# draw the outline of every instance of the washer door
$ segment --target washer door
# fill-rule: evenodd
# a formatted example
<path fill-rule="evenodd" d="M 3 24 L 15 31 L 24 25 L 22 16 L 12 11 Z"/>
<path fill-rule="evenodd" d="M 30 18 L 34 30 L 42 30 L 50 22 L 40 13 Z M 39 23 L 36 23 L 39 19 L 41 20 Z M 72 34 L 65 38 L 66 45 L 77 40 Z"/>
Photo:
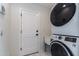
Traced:
<path fill-rule="evenodd" d="M 53 41 L 51 44 L 51 52 L 52 56 L 73 56 L 72 52 L 71 51 L 66 45 L 61 42 L 57 41 Z"/>
<path fill-rule="evenodd" d="M 61 26 L 69 22 L 74 15 L 76 10 L 76 5 L 73 3 L 60 3 L 56 5 L 53 9 L 50 16 L 51 23 L 56 26 Z"/>

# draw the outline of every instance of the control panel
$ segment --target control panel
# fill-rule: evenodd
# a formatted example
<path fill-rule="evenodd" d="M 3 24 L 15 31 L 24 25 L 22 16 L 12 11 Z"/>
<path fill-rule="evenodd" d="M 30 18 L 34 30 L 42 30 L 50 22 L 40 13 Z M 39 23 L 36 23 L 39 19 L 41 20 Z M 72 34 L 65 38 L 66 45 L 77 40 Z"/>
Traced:
<path fill-rule="evenodd" d="M 79 38 L 79 36 L 68 35 L 58 34 L 53 34 L 55 38 L 55 39 L 62 40 L 69 42 L 76 43 Z"/>
<path fill-rule="evenodd" d="M 76 43 L 77 38 L 69 37 L 65 37 L 65 41 L 74 42 Z"/>

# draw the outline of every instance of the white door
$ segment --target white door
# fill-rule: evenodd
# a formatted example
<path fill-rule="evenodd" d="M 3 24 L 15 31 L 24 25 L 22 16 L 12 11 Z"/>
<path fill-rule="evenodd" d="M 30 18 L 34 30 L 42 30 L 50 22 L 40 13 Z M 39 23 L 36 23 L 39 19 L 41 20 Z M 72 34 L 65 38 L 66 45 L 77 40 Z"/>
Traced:
<path fill-rule="evenodd" d="M 31 55 L 31 54 L 39 52 L 39 38 L 40 26 L 39 28 L 40 24 L 40 20 L 39 22 L 40 18 L 39 16 L 41 15 L 38 13 L 33 11 L 32 13 L 32 11 L 22 10 L 22 41 L 21 39 L 22 43 L 22 48 L 21 46 L 22 55 Z"/>

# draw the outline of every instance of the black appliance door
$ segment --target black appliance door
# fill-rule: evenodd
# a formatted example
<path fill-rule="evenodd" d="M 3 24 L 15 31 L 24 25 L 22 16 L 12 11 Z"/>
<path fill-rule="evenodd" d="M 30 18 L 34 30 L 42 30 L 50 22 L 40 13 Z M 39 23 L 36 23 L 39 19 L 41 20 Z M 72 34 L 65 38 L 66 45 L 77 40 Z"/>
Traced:
<path fill-rule="evenodd" d="M 50 16 L 51 23 L 55 26 L 62 26 L 70 21 L 74 15 L 76 10 L 76 6 L 75 3 L 58 3 L 53 9 Z"/>
<path fill-rule="evenodd" d="M 61 42 L 57 41 L 53 41 L 51 45 L 51 55 L 54 56 L 73 56 L 72 52 L 71 51 L 66 45 Z"/>

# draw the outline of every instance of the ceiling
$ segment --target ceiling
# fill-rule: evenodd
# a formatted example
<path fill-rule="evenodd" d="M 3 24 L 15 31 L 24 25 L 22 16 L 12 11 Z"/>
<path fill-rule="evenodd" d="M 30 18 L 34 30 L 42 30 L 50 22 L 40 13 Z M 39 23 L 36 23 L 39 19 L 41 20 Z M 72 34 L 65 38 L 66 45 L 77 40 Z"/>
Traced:
<path fill-rule="evenodd" d="M 50 8 L 52 7 L 54 3 L 29 3 L 32 4 L 39 5 L 43 7 Z M 22 5 L 26 5 L 26 3 L 21 3 Z M 14 4 L 13 2 L 12 4 Z M 15 4 L 17 4 L 16 2 Z"/>
<path fill-rule="evenodd" d="M 54 3 L 38 3 L 38 4 L 47 8 L 51 8 L 52 7 Z"/>

